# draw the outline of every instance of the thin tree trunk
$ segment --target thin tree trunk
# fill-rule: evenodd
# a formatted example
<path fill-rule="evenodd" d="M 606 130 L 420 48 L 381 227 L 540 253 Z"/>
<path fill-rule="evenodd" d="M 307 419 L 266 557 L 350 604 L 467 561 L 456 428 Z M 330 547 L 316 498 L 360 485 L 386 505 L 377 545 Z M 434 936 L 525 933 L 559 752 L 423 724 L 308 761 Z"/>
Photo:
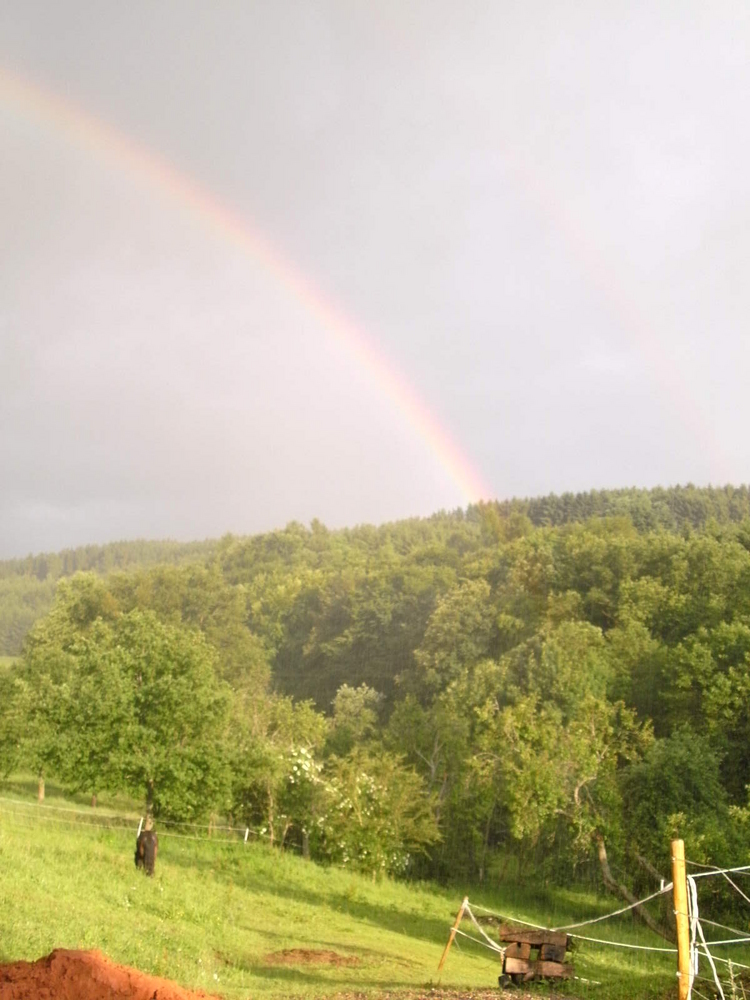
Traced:
<path fill-rule="evenodd" d="M 303 830 L 302 835 L 302 854 L 303 858 L 308 859 L 310 858 L 310 848 L 309 833 L 305 830 Z"/>
<path fill-rule="evenodd" d="M 274 801 L 273 790 L 269 782 L 268 786 L 268 824 L 269 840 L 270 846 L 274 846 Z"/>
<path fill-rule="evenodd" d="M 91 808 L 94 809 L 97 807 L 97 797 L 96 792 L 92 794 L 91 804 Z"/>
<path fill-rule="evenodd" d="M 601 834 L 596 835 L 598 858 L 604 883 L 608 890 L 624 899 L 628 904 L 635 904 L 637 900 L 626 887 L 618 883 L 613 876 L 608 861 L 604 840 Z M 640 906 L 635 906 L 632 912 L 647 926 L 658 935 L 671 942 L 676 940 L 674 931 L 660 924 L 652 918 L 645 909 Z"/>
<path fill-rule="evenodd" d="M 637 852 L 635 856 L 637 863 L 662 886 L 666 884 L 668 880 L 645 858 Z M 671 894 L 665 894 L 660 898 L 662 913 L 662 918 L 665 926 L 669 926 L 672 916 L 673 902 L 671 898 Z"/>
<path fill-rule="evenodd" d="M 661 883 L 668 881 L 648 860 L 639 854 L 634 855 L 638 863 L 655 879 Z"/>
<path fill-rule="evenodd" d="M 485 863 L 488 849 L 488 845 L 491 826 L 491 822 L 494 812 L 494 808 L 489 814 L 486 821 L 482 849 L 481 859 L 479 867 L 479 880 L 480 884 L 483 884 L 485 880 Z"/>
<path fill-rule="evenodd" d="M 45 795 L 45 781 L 43 773 L 40 772 L 38 779 L 38 802 L 41 803 L 44 801 Z"/>

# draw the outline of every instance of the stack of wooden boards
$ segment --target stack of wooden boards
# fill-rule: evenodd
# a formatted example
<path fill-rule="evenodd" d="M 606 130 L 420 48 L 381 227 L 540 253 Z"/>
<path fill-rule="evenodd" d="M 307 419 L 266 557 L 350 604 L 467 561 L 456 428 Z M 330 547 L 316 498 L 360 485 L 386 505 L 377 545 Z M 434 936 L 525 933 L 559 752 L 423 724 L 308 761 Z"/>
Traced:
<path fill-rule="evenodd" d="M 500 943 L 506 945 L 503 963 L 503 974 L 500 978 L 500 985 L 506 985 L 509 980 L 516 983 L 529 981 L 535 978 L 570 978 L 574 972 L 573 965 L 566 962 L 566 953 L 570 945 L 570 937 L 564 932 L 515 928 L 506 924 L 499 924 L 498 935 Z"/>

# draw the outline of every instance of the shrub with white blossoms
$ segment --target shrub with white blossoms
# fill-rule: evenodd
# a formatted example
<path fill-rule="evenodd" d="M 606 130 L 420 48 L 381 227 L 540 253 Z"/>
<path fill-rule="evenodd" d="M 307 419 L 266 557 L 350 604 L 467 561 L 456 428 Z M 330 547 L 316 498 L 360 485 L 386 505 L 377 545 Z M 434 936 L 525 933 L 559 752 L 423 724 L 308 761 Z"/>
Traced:
<path fill-rule="evenodd" d="M 343 758 L 331 757 L 326 763 L 323 808 L 317 818 L 316 852 L 334 862 L 371 873 L 400 874 L 406 870 L 412 854 L 425 851 L 426 847 L 440 839 L 431 798 L 427 793 L 422 779 L 397 756 L 383 751 L 370 751 L 360 748 Z"/>
<path fill-rule="evenodd" d="M 285 787 L 280 800 L 280 807 L 289 819 L 291 827 L 299 829 L 303 836 L 309 836 L 315 822 L 316 804 L 322 794 L 322 763 L 316 759 L 312 750 L 304 746 L 295 746 L 287 755 L 287 773 Z"/>

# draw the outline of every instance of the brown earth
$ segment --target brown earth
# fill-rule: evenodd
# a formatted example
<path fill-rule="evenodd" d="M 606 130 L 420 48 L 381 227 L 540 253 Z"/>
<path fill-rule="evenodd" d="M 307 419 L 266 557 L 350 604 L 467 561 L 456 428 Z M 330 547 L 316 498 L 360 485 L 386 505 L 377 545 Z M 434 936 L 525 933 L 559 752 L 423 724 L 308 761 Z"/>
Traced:
<path fill-rule="evenodd" d="M 49 955 L 34 962 L 20 961 L 0 966 L 0 1000 L 220 1000 L 202 991 L 189 991 L 168 980 L 148 975 L 129 967 L 118 965 L 99 952 L 57 949 Z M 500 1000 L 510 997 L 514 1000 L 533 1000 L 528 993 L 515 990 L 510 994 L 494 989 L 461 990 L 428 986 L 373 995 L 355 992 L 339 992 L 333 995 L 337 1000 L 452 1000 Z M 344 956 L 331 951 L 319 951 L 304 949 L 292 949 L 267 955 L 265 961 L 270 964 L 326 963 L 336 965 L 351 965 L 360 962 L 355 956 Z M 546 1000 L 555 1000 L 555 994 L 549 994 Z"/>
<path fill-rule="evenodd" d="M 324 964 L 339 966 L 351 966 L 360 964 L 360 959 L 355 956 L 345 956 L 332 951 L 304 949 L 288 949 L 267 954 L 262 961 L 266 964 L 277 965 Z"/>
<path fill-rule="evenodd" d="M 212 1000 L 207 993 L 189 991 L 168 980 L 148 975 L 129 967 L 118 965 L 99 952 L 56 949 L 49 955 L 34 962 L 21 961 L 0 966 L 0 1000 Z"/>

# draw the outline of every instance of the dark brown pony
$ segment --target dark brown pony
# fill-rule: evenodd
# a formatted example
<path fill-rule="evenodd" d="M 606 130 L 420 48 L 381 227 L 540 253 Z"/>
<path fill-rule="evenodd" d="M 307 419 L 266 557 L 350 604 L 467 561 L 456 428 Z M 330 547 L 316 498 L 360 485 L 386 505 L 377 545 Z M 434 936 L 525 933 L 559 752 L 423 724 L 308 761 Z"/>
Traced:
<path fill-rule="evenodd" d="M 135 859 L 135 863 L 136 867 L 144 869 L 147 875 L 153 877 L 158 846 L 158 839 L 156 834 L 151 827 L 151 822 L 147 820 L 146 827 L 139 835 L 136 842 Z"/>

